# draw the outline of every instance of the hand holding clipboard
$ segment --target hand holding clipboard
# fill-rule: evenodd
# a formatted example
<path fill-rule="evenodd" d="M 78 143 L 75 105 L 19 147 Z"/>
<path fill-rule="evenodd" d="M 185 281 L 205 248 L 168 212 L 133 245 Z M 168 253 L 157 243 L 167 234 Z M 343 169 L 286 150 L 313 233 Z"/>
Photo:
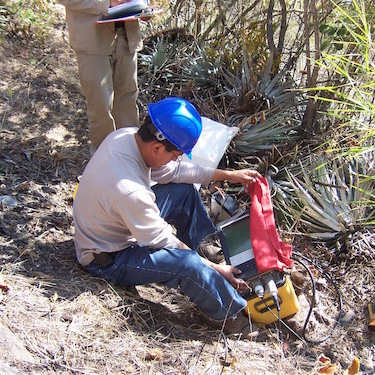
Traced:
<path fill-rule="evenodd" d="M 128 2 L 117 5 L 108 9 L 108 16 L 102 19 L 97 21 L 98 24 L 114 22 L 120 22 L 133 21 L 139 19 L 143 21 L 148 21 L 154 16 L 163 12 L 163 9 L 156 9 L 150 8 L 144 0 L 133 0 Z"/>

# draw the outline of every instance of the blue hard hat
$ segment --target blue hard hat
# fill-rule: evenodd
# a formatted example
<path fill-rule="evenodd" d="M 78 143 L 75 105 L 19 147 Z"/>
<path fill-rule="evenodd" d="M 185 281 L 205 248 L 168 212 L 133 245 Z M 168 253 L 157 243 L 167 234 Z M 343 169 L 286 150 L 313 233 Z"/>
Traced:
<path fill-rule="evenodd" d="M 201 117 L 194 106 L 189 102 L 184 99 L 176 97 L 171 97 L 162 100 L 156 103 L 150 103 L 148 106 L 149 115 L 154 125 L 161 134 L 166 139 L 183 152 L 190 158 L 192 149 L 198 140 L 202 130 L 202 124 Z"/>

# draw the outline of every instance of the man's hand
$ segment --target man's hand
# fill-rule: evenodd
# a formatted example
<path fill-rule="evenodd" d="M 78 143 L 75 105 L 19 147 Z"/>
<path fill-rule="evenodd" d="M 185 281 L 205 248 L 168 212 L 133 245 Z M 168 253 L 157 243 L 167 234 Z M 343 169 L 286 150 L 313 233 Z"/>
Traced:
<path fill-rule="evenodd" d="M 238 275 L 242 272 L 240 270 L 230 265 L 224 264 L 216 264 L 214 268 L 240 293 L 244 292 L 247 288 L 247 284 L 244 280 L 240 278 L 237 278 L 233 275 Z"/>
<path fill-rule="evenodd" d="M 261 178 L 262 176 L 258 171 L 249 169 L 236 170 L 230 171 L 217 169 L 214 174 L 213 180 L 220 181 L 227 180 L 231 183 L 241 183 L 247 193 L 248 190 L 248 184 L 254 183 L 257 178 Z"/>
<path fill-rule="evenodd" d="M 202 258 L 205 263 L 218 271 L 236 290 L 241 293 L 245 291 L 248 287 L 245 281 L 239 278 L 237 278 L 233 275 L 238 275 L 242 272 L 240 270 L 230 265 L 224 264 L 216 264 L 212 262 L 205 258 Z"/>

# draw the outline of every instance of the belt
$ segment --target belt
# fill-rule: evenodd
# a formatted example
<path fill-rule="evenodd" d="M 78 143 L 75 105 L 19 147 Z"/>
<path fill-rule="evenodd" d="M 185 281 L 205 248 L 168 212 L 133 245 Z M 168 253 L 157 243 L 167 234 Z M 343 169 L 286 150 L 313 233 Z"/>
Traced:
<path fill-rule="evenodd" d="M 94 258 L 94 262 L 99 265 L 103 268 L 108 267 L 113 264 L 113 263 L 115 256 L 116 253 L 111 253 L 104 252 L 100 253 L 93 253 Z"/>

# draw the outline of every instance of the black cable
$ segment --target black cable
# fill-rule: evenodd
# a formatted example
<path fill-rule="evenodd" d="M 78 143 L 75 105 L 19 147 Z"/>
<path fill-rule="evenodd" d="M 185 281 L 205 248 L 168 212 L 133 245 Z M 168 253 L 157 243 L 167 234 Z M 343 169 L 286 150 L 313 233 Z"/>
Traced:
<path fill-rule="evenodd" d="M 282 355 L 284 354 L 283 345 L 282 346 L 283 340 L 281 326 L 280 309 L 280 303 L 279 305 L 278 300 L 276 297 L 277 305 L 276 303 L 277 309 L 277 316 L 279 324 L 278 329 L 278 333 L 280 346 Z"/>
<path fill-rule="evenodd" d="M 314 277 L 310 269 L 299 259 L 294 256 L 290 257 L 300 264 L 305 268 L 309 275 L 311 280 L 312 286 L 312 298 L 310 303 L 310 307 L 303 326 L 302 331 L 302 337 L 300 336 L 281 319 L 280 318 L 280 308 L 277 307 L 278 304 L 275 304 L 278 312 L 277 316 L 268 305 L 265 301 L 264 303 L 266 307 L 276 319 L 281 324 L 294 335 L 300 340 L 312 344 L 319 344 L 325 341 L 330 338 L 340 322 L 341 322 L 343 306 L 341 293 L 337 285 L 329 274 L 316 264 L 310 259 L 298 253 L 294 254 L 303 259 L 311 264 L 318 269 L 321 274 L 326 277 L 333 286 L 335 290 L 338 297 L 339 307 L 339 316 L 334 326 L 328 335 L 323 338 L 319 340 L 311 340 L 306 337 L 306 328 L 313 310 L 315 306 L 315 302 L 316 288 Z"/>
<path fill-rule="evenodd" d="M 305 341 L 312 344 L 319 344 L 325 341 L 331 337 L 334 331 L 341 322 L 343 306 L 342 297 L 341 293 L 337 285 L 329 274 L 319 266 L 312 260 L 299 253 L 294 253 L 291 258 L 296 261 L 304 267 L 308 273 L 310 277 L 312 284 L 312 299 L 310 303 L 310 307 L 302 330 L 302 335 Z M 339 308 L 339 315 L 337 320 L 329 334 L 323 338 L 319 340 L 311 340 L 306 337 L 306 328 L 310 318 L 312 311 L 315 306 L 315 301 L 316 287 L 314 278 L 311 271 L 298 257 L 299 257 L 311 264 L 332 284 L 336 292 L 338 298 Z"/>
<path fill-rule="evenodd" d="M 280 305 L 278 299 L 278 297 L 276 296 L 272 296 L 272 298 L 276 307 L 279 317 L 280 315 Z"/>
<path fill-rule="evenodd" d="M 294 335 L 301 341 L 305 341 L 303 340 L 305 339 L 300 336 L 291 328 L 280 318 L 280 313 L 279 311 L 277 316 L 268 305 L 264 302 L 265 305 L 271 314 L 276 318 L 280 325 L 279 327 L 280 327 L 282 323 L 286 329 Z M 281 328 L 278 329 L 281 331 Z"/>

